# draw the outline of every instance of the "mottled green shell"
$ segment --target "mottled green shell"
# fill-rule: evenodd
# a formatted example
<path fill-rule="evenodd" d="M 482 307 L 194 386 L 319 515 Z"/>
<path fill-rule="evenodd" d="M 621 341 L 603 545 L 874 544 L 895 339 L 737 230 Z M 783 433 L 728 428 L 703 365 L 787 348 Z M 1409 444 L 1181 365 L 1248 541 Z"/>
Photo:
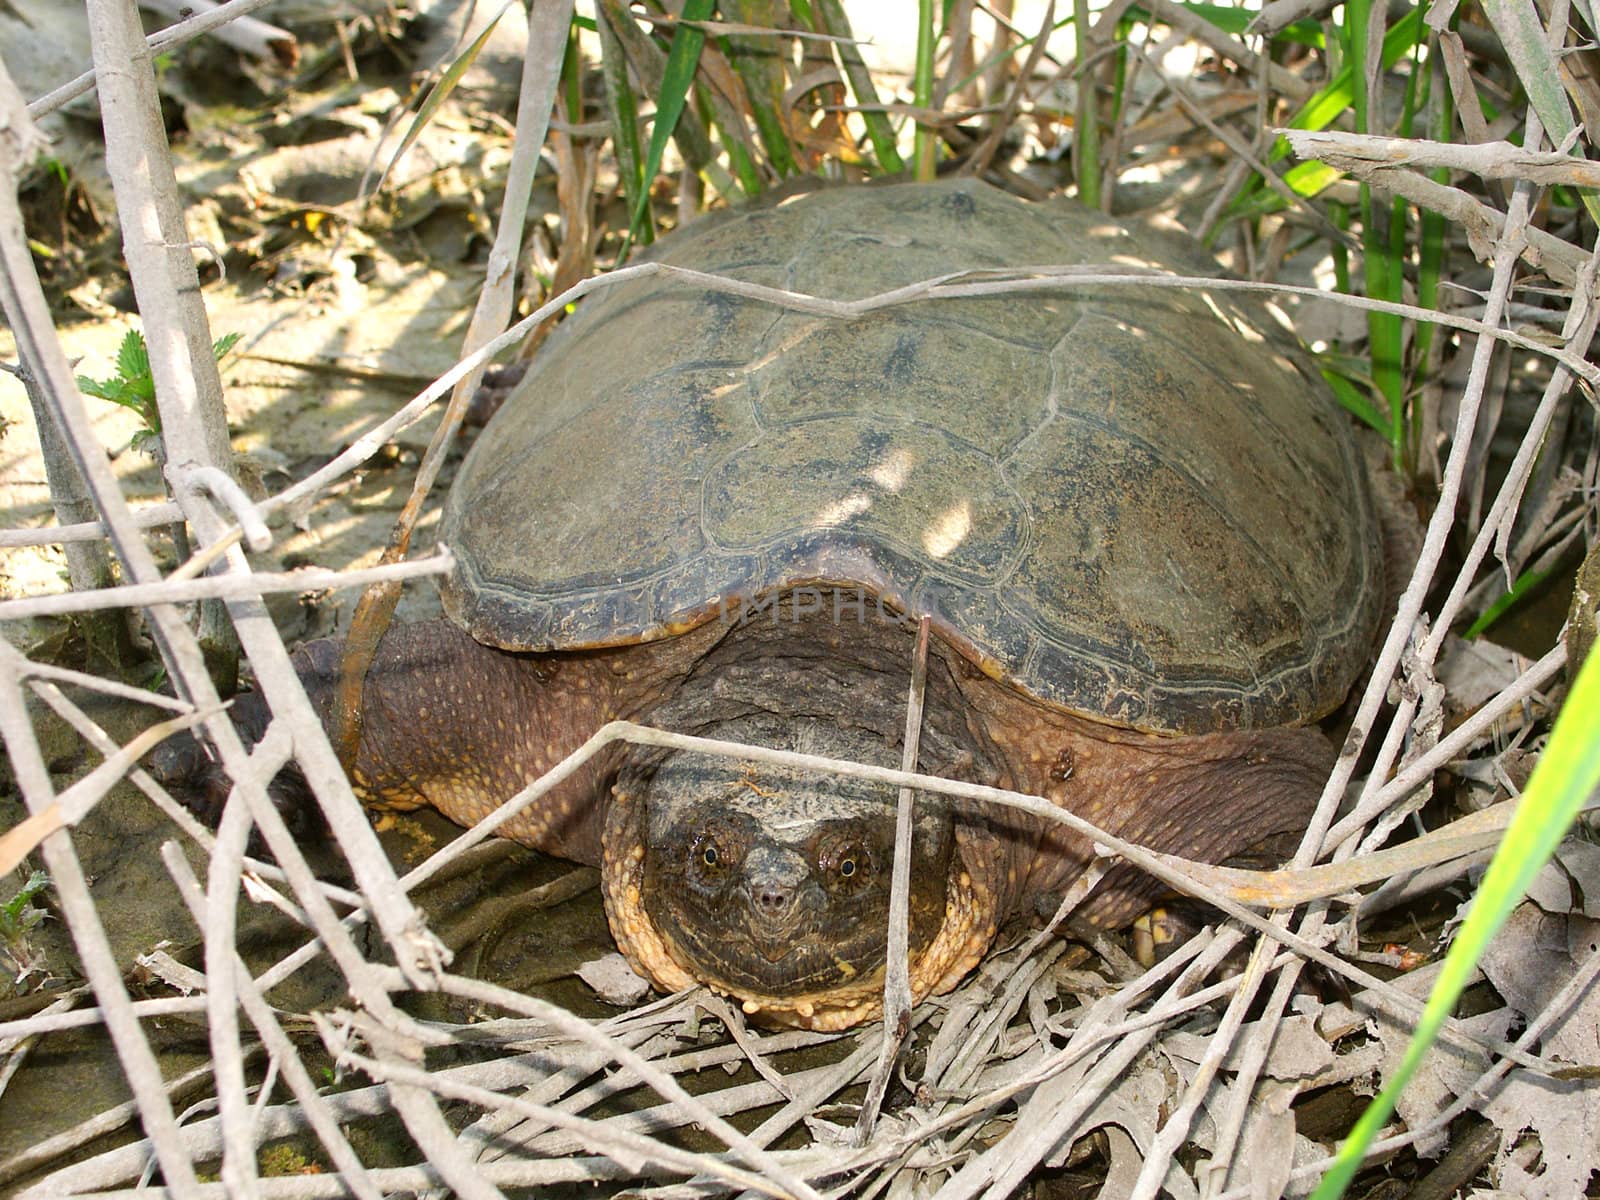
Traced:
<path fill-rule="evenodd" d="M 1137 729 L 1190 732 L 1310 721 L 1340 702 L 1371 643 L 1382 589 L 1376 521 L 1352 433 L 1321 381 L 1265 309 L 1235 293 L 1097 285 L 908 304 L 841 321 L 652 276 L 583 300 L 466 458 L 448 502 L 443 533 L 460 563 L 445 593 L 448 610 L 476 639 L 510 649 L 558 650 L 669 637 L 753 597 L 818 580 L 863 586 L 910 615 L 932 614 L 940 633 L 995 675 L 1050 704 Z M 852 300 L 961 269 L 1085 263 L 1162 266 L 1182 274 L 1215 274 L 1215 262 L 1185 237 L 1127 226 L 1067 203 L 1034 205 L 969 180 L 835 189 L 698 222 L 664 240 L 655 260 L 814 295 Z"/>

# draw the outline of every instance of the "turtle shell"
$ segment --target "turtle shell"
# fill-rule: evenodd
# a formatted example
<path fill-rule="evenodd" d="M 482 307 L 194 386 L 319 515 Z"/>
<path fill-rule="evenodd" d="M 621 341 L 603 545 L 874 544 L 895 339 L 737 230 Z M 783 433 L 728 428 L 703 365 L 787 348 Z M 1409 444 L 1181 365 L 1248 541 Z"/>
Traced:
<path fill-rule="evenodd" d="M 856 588 L 909 617 L 930 614 L 940 634 L 992 675 L 1053 706 L 1144 731 L 1191 732 L 1309 722 L 1339 703 L 1372 644 L 1382 587 L 1378 527 L 1352 431 L 1325 386 L 1268 308 L 1234 293 L 1062 282 L 1031 291 L 900 304 L 849 319 L 812 315 L 659 275 L 604 288 L 559 329 L 464 461 L 446 506 L 443 534 L 459 562 L 444 592 L 447 610 L 477 640 L 512 650 L 568 650 L 665 638 L 738 610 L 740 602 L 817 582 Z M 963 269 L 1094 263 L 1216 275 L 1216 264 L 1197 243 L 1173 233 L 1131 226 L 1064 202 L 1036 206 L 972 180 L 827 189 L 697 222 L 663 240 L 656 261 L 818 296 L 852 300 Z"/>

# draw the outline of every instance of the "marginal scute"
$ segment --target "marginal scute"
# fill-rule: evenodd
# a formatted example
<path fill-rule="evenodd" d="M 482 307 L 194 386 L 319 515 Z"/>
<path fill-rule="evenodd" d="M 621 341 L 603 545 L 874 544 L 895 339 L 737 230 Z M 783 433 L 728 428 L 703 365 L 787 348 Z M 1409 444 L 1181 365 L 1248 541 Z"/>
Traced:
<path fill-rule="evenodd" d="M 1352 437 L 1320 379 L 1263 305 L 1234 293 L 1062 284 L 1012 295 L 921 301 L 838 321 L 655 277 L 604 290 L 563 326 L 466 459 L 448 503 L 443 532 L 459 563 L 445 594 L 450 613 L 482 642 L 511 649 L 570 650 L 679 636 L 736 603 L 819 581 L 860 586 L 914 618 L 929 614 L 946 640 L 986 673 L 1051 706 L 1142 731 L 1191 733 L 1311 722 L 1340 702 L 1377 626 L 1380 560 L 1370 497 Z M 1166 261 L 1186 275 L 1215 270 L 1198 245 L 1063 204 L 1032 205 L 973 181 L 833 189 L 691 225 L 661 244 L 660 261 L 824 296 L 852 300 L 966 268 Z"/>

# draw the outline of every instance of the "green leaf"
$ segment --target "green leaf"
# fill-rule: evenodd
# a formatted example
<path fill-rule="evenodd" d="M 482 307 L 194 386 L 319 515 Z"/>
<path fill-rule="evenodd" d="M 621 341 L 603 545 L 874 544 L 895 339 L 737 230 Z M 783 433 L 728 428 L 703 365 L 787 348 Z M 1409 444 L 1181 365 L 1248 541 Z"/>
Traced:
<path fill-rule="evenodd" d="M 17 921 L 36 895 L 47 887 L 49 882 L 48 877 L 43 870 L 34 870 L 20 890 L 0 908 L 0 916 L 11 923 Z"/>
<path fill-rule="evenodd" d="M 1600 785 L 1600 741 L 1593 732 L 1600 727 L 1600 655 L 1591 655 L 1577 676 L 1497 852 L 1490 863 L 1436 981 L 1401 1064 L 1340 1147 L 1335 1162 L 1314 1193 L 1311 1200 L 1339 1200 L 1359 1169 L 1365 1152 L 1393 1111 L 1396 1098 L 1414 1075 L 1471 978 L 1485 949 L 1568 831 L 1580 810 Z"/>
<path fill-rule="evenodd" d="M 147 408 L 153 409 L 154 389 L 146 345 L 142 336 L 137 330 L 129 330 L 120 343 L 117 358 L 117 375 L 106 379 L 96 380 L 84 375 L 77 376 L 77 383 L 82 393 L 137 411 L 145 417 Z"/>
<path fill-rule="evenodd" d="M 485 25 L 482 31 L 449 66 L 426 96 L 384 172 L 386 177 L 434 117 L 440 107 L 472 65 L 495 30 L 500 20 L 511 6 L 510 0 L 506 0 L 499 11 Z"/>
<path fill-rule="evenodd" d="M 1369 395 L 1345 375 L 1323 365 L 1320 370 L 1323 377 L 1328 383 L 1340 405 L 1363 422 L 1387 437 L 1389 430 L 1388 415 L 1370 399 Z"/>
<path fill-rule="evenodd" d="M 147 348 L 141 333 L 136 330 L 129 330 L 125 335 L 119 347 L 117 362 L 118 375 L 122 381 L 131 383 L 137 380 L 150 378 L 151 371 Z"/>
<path fill-rule="evenodd" d="M 685 0 L 679 23 L 673 34 L 660 92 L 657 97 L 656 112 L 643 173 L 645 184 L 644 194 L 636 201 L 630 220 L 630 235 L 636 238 L 645 214 L 648 186 L 659 170 L 667 142 L 679 120 L 696 73 L 705 38 L 703 30 L 690 23 L 710 20 L 715 8 L 714 0 Z"/>
<path fill-rule="evenodd" d="M 1468 628 L 1463 635 L 1469 641 L 1480 636 L 1553 574 L 1553 570 L 1530 570 L 1521 573 L 1513 583 L 1510 589 L 1491 604 Z"/>
<path fill-rule="evenodd" d="M 76 379 L 77 385 L 83 394 L 104 400 L 127 407 L 135 408 L 139 407 L 140 401 L 138 397 L 131 394 L 128 388 L 120 379 L 96 380 L 84 375 L 78 375 Z"/>

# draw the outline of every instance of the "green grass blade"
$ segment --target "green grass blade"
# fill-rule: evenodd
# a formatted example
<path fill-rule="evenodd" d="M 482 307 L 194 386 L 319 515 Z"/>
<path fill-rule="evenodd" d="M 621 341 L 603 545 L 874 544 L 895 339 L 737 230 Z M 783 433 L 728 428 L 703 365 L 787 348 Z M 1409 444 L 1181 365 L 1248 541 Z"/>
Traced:
<path fill-rule="evenodd" d="M 609 20 L 602 16 L 596 23 L 601 49 L 601 67 L 607 113 L 628 211 L 632 213 L 648 207 L 648 181 L 644 173 L 644 156 L 639 134 L 638 104 L 630 79 L 625 51 Z M 652 230 L 652 222 L 647 219 L 640 223 L 640 233 L 646 237 Z"/>
<path fill-rule="evenodd" d="M 932 103 L 934 76 L 933 66 L 936 35 L 934 17 L 936 0 L 918 0 L 918 36 L 913 84 L 914 102 L 919 109 L 927 109 Z M 932 128 L 918 122 L 915 134 L 913 157 L 913 175 L 916 180 L 926 182 L 935 179 L 937 147 L 936 134 Z"/>
<path fill-rule="evenodd" d="M 645 190 L 636 202 L 630 220 L 630 236 L 637 237 L 646 212 L 649 185 L 659 171 L 666 145 L 682 113 L 697 70 L 700 54 L 705 42 L 705 33 L 689 22 L 710 20 L 715 8 L 715 0 L 685 0 L 680 23 L 674 32 L 661 87 L 656 103 L 656 113 L 643 171 Z"/>
<path fill-rule="evenodd" d="M 709 126 L 717 129 L 738 189 L 746 196 L 754 196 L 763 189 L 763 181 L 760 170 L 750 150 L 740 135 L 740 130 L 729 127 L 730 123 L 739 119 L 731 107 L 717 104 L 708 94 L 710 89 L 697 89 L 694 96 L 695 106 L 693 111 Z M 714 161 L 707 166 L 707 173 L 718 164 Z M 725 194 L 730 194 L 726 188 L 722 188 Z"/>
<path fill-rule="evenodd" d="M 1356 87 L 1355 61 L 1353 57 L 1338 70 L 1324 87 L 1311 97 L 1289 123 L 1293 129 L 1322 130 L 1343 113 L 1354 106 Z M 1422 19 L 1423 9 L 1415 7 L 1388 29 L 1382 41 L 1382 67 L 1387 70 L 1409 53 L 1426 34 Z M 1279 161 L 1289 153 L 1287 142 L 1280 138 L 1272 150 L 1272 161 Z M 1347 16 L 1347 22 L 1353 24 L 1353 16 Z"/>
<path fill-rule="evenodd" d="M 1387 436 L 1389 426 L 1387 414 L 1371 401 L 1367 393 L 1345 375 L 1324 366 L 1320 368 L 1322 376 L 1328 383 L 1340 405 L 1360 420 L 1378 432 Z"/>
<path fill-rule="evenodd" d="M 1230 7 L 1193 0 L 1176 0 L 1176 6 L 1189 11 L 1229 35 L 1237 37 L 1246 35 L 1259 14 L 1255 9 Z M 1316 22 L 1309 20 L 1299 20 L 1274 33 L 1272 41 L 1291 43 L 1322 49 L 1325 44 L 1323 32 Z M 1135 19 L 1148 24 L 1154 23 L 1148 10 L 1134 3 L 1129 7 L 1128 14 Z"/>
<path fill-rule="evenodd" d="M 1369 349 L 1372 379 L 1387 404 L 1389 420 L 1385 431 L 1395 468 L 1405 474 L 1404 452 L 1409 421 L 1405 393 L 1404 362 L 1404 320 L 1391 312 L 1368 312 Z M 1373 211 L 1383 200 L 1372 196 L 1364 184 L 1362 200 L 1367 211 L 1363 232 L 1363 257 L 1368 297 L 1393 303 L 1403 302 L 1404 263 L 1403 248 L 1407 211 L 1404 201 L 1391 200 L 1387 223 L 1388 236 L 1372 221 Z"/>
<path fill-rule="evenodd" d="M 1574 125 L 1569 99 L 1560 78 L 1557 62 L 1538 11 L 1530 0 L 1483 0 L 1482 8 L 1510 59 L 1525 92 L 1552 143 L 1557 145 L 1572 132 Z"/>
<path fill-rule="evenodd" d="M 510 0 L 506 1 L 494 17 L 486 23 L 482 31 L 464 51 L 448 67 L 427 95 L 385 170 L 385 178 L 430 122 L 440 107 L 474 62 L 510 6 Z"/>
<path fill-rule="evenodd" d="M 1330 239 L 1330 252 L 1335 272 L 1335 289 L 1341 293 L 1348 294 L 1351 290 L 1351 280 L 1348 249 L 1344 241 Z M 1349 210 L 1347 205 L 1340 201 L 1329 201 L 1326 211 L 1330 221 L 1340 232 L 1347 232 L 1349 228 Z"/>
<path fill-rule="evenodd" d="M 1115 56 L 1112 86 L 1113 102 L 1111 111 L 1107 116 L 1107 127 L 1114 129 L 1120 125 L 1127 107 L 1128 93 L 1129 39 L 1133 36 L 1134 24 L 1132 19 L 1125 17 L 1118 19 L 1114 32 L 1114 43 L 1119 49 Z"/>
<path fill-rule="evenodd" d="M 1365 1112 L 1340 1148 L 1334 1164 L 1313 1195 L 1312 1200 L 1339 1200 L 1358 1170 L 1365 1151 L 1392 1113 L 1397 1097 L 1411 1079 L 1466 986 L 1483 951 L 1561 841 L 1583 806 L 1600 785 L 1600 668 L 1600 655 L 1591 654 L 1578 674 L 1505 835 L 1480 884 L 1466 918 L 1446 958 L 1400 1066 Z"/>
<path fill-rule="evenodd" d="M 1553 569 L 1537 570 L 1530 569 L 1521 573 L 1508 591 L 1491 604 L 1469 627 L 1463 635 L 1469 641 L 1480 636 L 1555 573 Z"/>
<path fill-rule="evenodd" d="M 1299 163 L 1285 172 L 1284 179 L 1297 194 L 1309 198 L 1317 195 L 1344 176 L 1342 172 L 1319 161 L 1312 160 Z M 1277 197 L 1280 207 L 1282 203 L 1281 197 Z"/>
<path fill-rule="evenodd" d="M 1389 214 L 1381 214 L 1368 184 L 1360 185 L 1365 292 L 1369 298 L 1398 303 L 1403 297 L 1403 261 L 1396 247 L 1403 244 L 1403 236 L 1390 231 L 1397 220 L 1402 231 L 1406 212 L 1403 204 L 1393 205 Z M 1391 313 L 1368 312 L 1370 370 L 1373 381 L 1388 407 L 1389 421 L 1384 431 L 1393 454 L 1402 443 L 1405 424 L 1403 360 L 1403 323 Z M 1349 68 L 1352 86 L 1351 95 L 1355 127 L 1360 134 L 1376 132 L 1371 116 L 1372 100 L 1367 91 L 1364 66 L 1373 52 L 1384 53 L 1369 44 L 1368 34 L 1372 5 L 1384 0 L 1349 0 L 1345 7 L 1345 31 L 1349 39 Z"/>
<path fill-rule="evenodd" d="M 1440 213 L 1421 209 L 1419 232 L 1417 302 L 1420 307 L 1431 310 L 1438 307 L 1440 282 L 1446 249 L 1447 222 Z M 1454 99 L 1444 77 L 1442 63 L 1436 58 L 1423 69 L 1428 71 L 1430 95 L 1423 100 L 1423 108 L 1432 115 L 1429 137 L 1439 141 L 1450 141 L 1455 127 Z M 1412 392 L 1419 391 L 1429 366 L 1437 328 L 1432 322 L 1418 322 L 1413 335 L 1412 374 Z M 1413 402 L 1407 442 L 1407 461 L 1415 467 L 1421 452 L 1423 405 Z M 1439 167 L 1429 172 L 1429 177 L 1439 184 L 1448 184 L 1450 175 L 1448 168 Z"/>
<path fill-rule="evenodd" d="M 718 39 L 723 53 L 743 82 L 752 117 L 770 165 L 779 178 L 786 178 L 799 172 L 781 102 L 785 84 L 782 71 L 776 68 L 779 61 L 774 35 L 731 34 Z M 723 13 L 729 20 L 753 27 L 774 28 L 777 23 L 773 0 L 722 0 Z"/>
<path fill-rule="evenodd" d="M 1088 38 L 1091 25 L 1089 18 L 1089 0 L 1073 0 L 1078 65 L 1074 73 L 1076 85 L 1076 107 L 1073 155 L 1080 201 L 1089 208 L 1101 207 L 1102 187 L 1100 153 L 1100 130 L 1098 96 L 1094 74 L 1098 67 L 1090 62 L 1096 47 Z"/>
<path fill-rule="evenodd" d="M 1029 53 L 1038 38 L 1037 34 L 1018 38 L 1000 50 L 991 52 L 966 75 L 947 88 L 948 95 L 962 92 L 994 67 L 1007 58 Z M 1050 36 L 1074 23 L 1075 19 L 1071 14 L 1054 21 L 1049 32 Z"/>
<path fill-rule="evenodd" d="M 597 5 L 612 37 L 620 48 L 633 79 L 644 95 L 659 92 L 665 72 L 667 54 L 637 27 L 625 0 L 599 0 Z M 723 169 L 715 159 L 707 127 L 695 105 L 686 105 L 671 136 L 688 166 L 701 174 L 720 193 L 727 195 L 736 190 Z"/>
<path fill-rule="evenodd" d="M 1314 130 L 1324 129 L 1354 105 L 1355 77 L 1351 58 L 1333 72 L 1330 81 L 1307 101 L 1288 123 L 1291 128 Z M 1412 51 L 1425 34 L 1421 8 L 1414 8 L 1388 29 L 1382 43 L 1382 65 L 1386 70 Z M 1317 161 L 1305 161 L 1289 167 L 1282 177 L 1298 195 L 1309 197 L 1317 195 L 1342 177 L 1343 173 Z M 1286 206 L 1283 198 L 1258 182 L 1243 191 L 1228 208 L 1229 218 L 1254 217 L 1281 210 Z M 1280 162 L 1291 153 L 1286 139 L 1278 138 L 1269 153 L 1269 162 Z M 1337 52 L 1331 45 L 1326 50 L 1332 58 Z"/>

